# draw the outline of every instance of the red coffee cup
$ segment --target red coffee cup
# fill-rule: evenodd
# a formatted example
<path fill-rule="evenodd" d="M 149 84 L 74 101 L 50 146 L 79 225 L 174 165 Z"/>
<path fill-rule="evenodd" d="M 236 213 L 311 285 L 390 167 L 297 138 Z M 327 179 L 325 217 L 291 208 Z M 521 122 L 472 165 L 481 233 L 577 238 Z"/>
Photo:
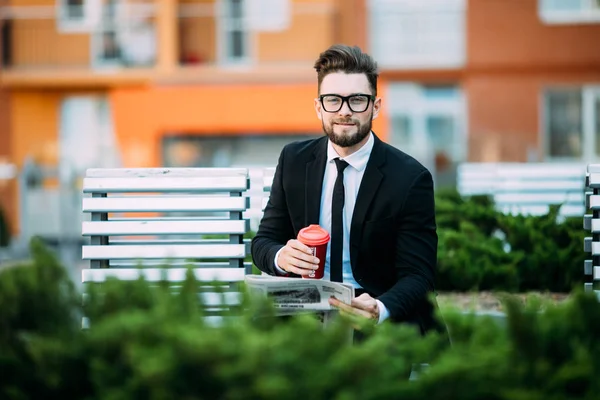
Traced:
<path fill-rule="evenodd" d="M 328 232 L 317 224 L 313 224 L 300 230 L 297 239 L 298 240 L 307 246 L 311 248 L 313 256 L 317 257 L 319 260 L 319 268 L 309 275 L 302 277 L 308 279 L 322 279 L 324 275 L 326 252 L 328 243 L 330 239 L 330 236 Z"/>

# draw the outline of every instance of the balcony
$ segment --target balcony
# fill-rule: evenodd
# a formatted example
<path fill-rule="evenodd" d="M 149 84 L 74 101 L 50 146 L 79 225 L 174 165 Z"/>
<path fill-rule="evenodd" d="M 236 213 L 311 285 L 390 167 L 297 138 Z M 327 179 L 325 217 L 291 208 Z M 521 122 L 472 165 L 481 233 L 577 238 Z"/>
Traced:
<path fill-rule="evenodd" d="M 257 81 L 314 80 L 313 63 L 319 53 L 340 37 L 338 15 L 333 0 L 296 1 L 290 0 L 262 0 L 244 4 L 244 0 L 202 1 L 188 1 L 179 4 L 177 29 L 178 43 L 178 74 L 163 78 L 170 81 L 220 82 Z M 260 7 L 268 2 L 269 7 Z"/>
<path fill-rule="evenodd" d="M 466 58 L 466 41 L 465 37 L 466 15 L 466 0 L 369 0 L 369 25 L 370 47 L 381 68 L 389 70 L 428 70 L 455 69 L 463 66 Z"/>
<path fill-rule="evenodd" d="M 340 39 L 340 19 L 333 0 L 264 0 L 249 2 L 242 0 L 88 0 L 78 7 L 64 7 L 65 2 L 44 6 L 17 6 L 0 8 L 0 21 L 4 20 L 1 35 L 2 84 L 15 87 L 66 86 L 104 86 L 156 82 L 161 83 L 246 82 L 267 81 L 272 82 L 314 80 L 312 65 L 319 52 Z"/>
<path fill-rule="evenodd" d="M 9 85 L 34 86 L 46 85 L 55 86 L 63 84 L 74 85 L 104 85 L 116 82 L 138 82 L 148 78 L 156 62 L 156 28 L 153 1 L 142 1 L 118 3 L 110 1 L 103 3 L 98 0 L 86 2 L 83 6 L 62 6 L 66 4 L 39 6 L 17 6 L 0 8 L 2 24 L 2 83 Z"/>

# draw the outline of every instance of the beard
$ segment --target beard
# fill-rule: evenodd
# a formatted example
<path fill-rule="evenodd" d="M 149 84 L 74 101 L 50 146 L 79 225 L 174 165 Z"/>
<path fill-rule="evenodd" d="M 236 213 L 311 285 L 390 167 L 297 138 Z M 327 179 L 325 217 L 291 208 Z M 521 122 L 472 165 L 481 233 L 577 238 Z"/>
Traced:
<path fill-rule="evenodd" d="M 341 120 L 339 119 L 331 121 L 329 125 L 325 125 L 324 120 L 322 123 L 323 130 L 333 144 L 337 145 L 343 148 L 351 147 L 356 145 L 366 138 L 371 131 L 372 125 L 372 114 L 367 123 L 363 124 L 356 120 L 349 119 Z M 334 123 L 351 123 L 355 124 L 356 132 L 352 134 L 336 134 L 334 131 Z"/>

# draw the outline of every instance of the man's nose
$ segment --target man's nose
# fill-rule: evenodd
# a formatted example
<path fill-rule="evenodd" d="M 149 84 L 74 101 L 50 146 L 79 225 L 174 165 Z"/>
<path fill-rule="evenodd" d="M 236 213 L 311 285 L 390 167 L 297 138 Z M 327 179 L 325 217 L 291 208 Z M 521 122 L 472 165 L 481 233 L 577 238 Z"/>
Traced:
<path fill-rule="evenodd" d="M 352 114 L 352 110 L 351 110 L 347 101 L 343 101 L 340 109 L 337 113 L 341 116 L 345 116 L 350 115 Z"/>

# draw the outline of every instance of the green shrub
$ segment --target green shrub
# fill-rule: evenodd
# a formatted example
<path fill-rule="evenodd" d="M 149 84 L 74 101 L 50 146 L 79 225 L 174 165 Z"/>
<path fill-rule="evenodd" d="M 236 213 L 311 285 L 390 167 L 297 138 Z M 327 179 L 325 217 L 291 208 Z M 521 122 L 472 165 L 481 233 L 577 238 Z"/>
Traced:
<path fill-rule="evenodd" d="M 562 220 L 558 218 L 559 206 L 553 206 L 547 215 L 539 216 L 506 215 L 496 210 L 490 198 L 484 196 L 462 197 L 454 190 L 439 191 L 436 200 L 436 217 L 438 225 L 438 271 L 437 286 L 439 290 L 455 291 L 478 290 L 501 290 L 513 292 L 541 291 L 568 292 L 583 285 L 583 264 L 587 254 L 583 252 L 583 244 L 586 233 L 582 228 L 583 217 L 572 217 Z"/>
<path fill-rule="evenodd" d="M 444 339 L 434 334 L 422 338 L 412 329 L 387 323 L 380 326 L 362 342 L 352 345 L 344 339 L 345 321 L 323 330 L 310 316 L 281 320 L 265 316 L 271 309 L 269 304 L 246 298 L 244 315 L 219 327 L 203 324 L 196 301 L 196 284 L 191 273 L 180 291 L 173 293 L 164 285 L 150 285 L 142 280 L 131 282 L 112 281 L 91 288 L 84 307 L 66 273 L 50 253 L 33 242 L 33 262 L 0 272 L 0 399 L 43 398 L 128 399 L 214 398 L 223 399 L 257 398 L 266 399 L 465 399 L 593 399 L 600 390 L 597 376 L 600 371 L 600 307 L 595 296 L 576 292 L 565 304 L 553 305 L 532 301 L 524 307 L 507 295 L 505 301 L 508 316 L 506 324 L 493 323 L 487 318 L 447 310 L 444 316 L 452 337 L 452 347 L 444 346 Z M 406 376 L 410 367 L 424 362 L 431 364 L 415 381 L 407 381 Z M 83 312 L 92 319 L 91 329 L 82 330 L 79 323 Z"/>

